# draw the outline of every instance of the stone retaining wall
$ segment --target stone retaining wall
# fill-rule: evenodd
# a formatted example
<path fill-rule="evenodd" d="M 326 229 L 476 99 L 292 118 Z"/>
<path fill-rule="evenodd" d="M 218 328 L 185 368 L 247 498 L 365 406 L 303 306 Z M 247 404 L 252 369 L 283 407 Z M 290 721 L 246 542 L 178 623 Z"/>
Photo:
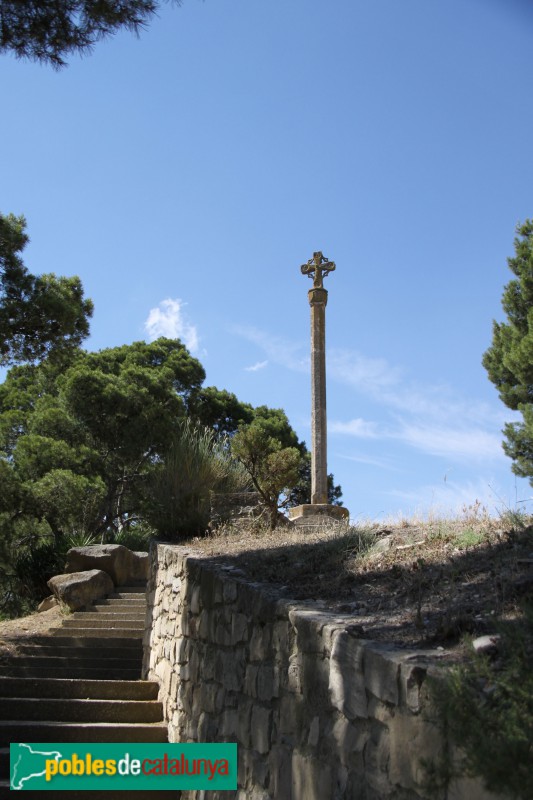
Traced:
<path fill-rule="evenodd" d="M 152 572 L 148 588 L 148 625 L 145 637 L 144 677 L 158 680 L 171 741 L 237 741 L 239 748 L 239 787 L 235 800 L 364 800 L 437 798 L 436 794 L 423 788 L 426 777 L 421 761 L 439 759 L 445 746 L 429 712 L 426 677 L 439 653 L 401 650 L 359 638 L 348 617 L 336 616 L 312 606 L 278 598 L 263 585 L 247 582 L 240 571 L 177 546 L 159 545 L 152 550 Z M 492 797 L 471 780 L 461 780 L 441 796 L 449 800 L 478 800 Z M 230 792 L 209 792 L 210 800 L 231 796 Z M 184 791 L 181 797 L 200 800 L 204 794 Z"/>

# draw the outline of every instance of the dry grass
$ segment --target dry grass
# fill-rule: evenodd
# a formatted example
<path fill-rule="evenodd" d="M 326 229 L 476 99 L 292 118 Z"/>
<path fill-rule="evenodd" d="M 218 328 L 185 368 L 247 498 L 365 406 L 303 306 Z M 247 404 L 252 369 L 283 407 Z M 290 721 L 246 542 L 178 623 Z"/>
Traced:
<path fill-rule="evenodd" d="M 305 532 L 285 527 L 273 532 L 260 527 L 226 527 L 207 537 L 191 540 L 189 544 L 204 555 L 235 564 L 251 579 L 275 585 L 283 596 L 300 600 L 312 600 L 350 618 L 350 623 L 359 626 L 361 635 L 411 646 L 444 646 L 448 649 L 456 647 L 465 632 L 475 635 L 491 632 L 496 621 L 516 615 L 524 599 L 531 597 L 533 585 L 533 520 L 524 514 L 512 513 L 493 518 L 478 502 L 453 519 L 435 516 L 422 519 L 398 519 L 380 523 L 360 523 L 350 526 L 331 525 Z"/>

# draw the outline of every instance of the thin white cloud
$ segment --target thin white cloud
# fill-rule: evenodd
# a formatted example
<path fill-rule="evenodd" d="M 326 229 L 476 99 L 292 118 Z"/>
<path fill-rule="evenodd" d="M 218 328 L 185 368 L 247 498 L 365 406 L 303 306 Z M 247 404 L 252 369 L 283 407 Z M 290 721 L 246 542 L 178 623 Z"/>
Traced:
<path fill-rule="evenodd" d="M 157 307 L 151 309 L 145 322 L 144 327 L 150 341 L 163 337 L 181 340 L 192 354 L 197 354 L 199 350 L 199 338 L 196 326 L 192 325 L 186 318 L 183 312 L 184 302 L 180 299 L 167 298 L 159 303 Z"/>
<path fill-rule="evenodd" d="M 409 423 L 403 422 L 401 431 L 391 434 L 393 438 L 400 439 L 411 446 L 429 454 L 462 460 L 468 460 L 483 461 L 504 458 L 500 436 L 485 430 L 462 427 L 440 427 L 427 423 Z"/>
<path fill-rule="evenodd" d="M 328 423 L 328 430 L 333 433 L 345 434 L 361 438 L 376 438 L 378 435 L 377 425 L 375 422 L 367 421 L 361 418 L 356 418 L 347 422 L 333 421 Z"/>
<path fill-rule="evenodd" d="M 463 396 L 455 389 L 445 384 L 423 385 L 409 380 L 402 369 L 391 364 L 384 358 L 368 357 L 359 352 L 345 349 L 333 349 L 326 354 L 328 379 L 345 384 L 355 391 L 370 398 L 389 414 L 389 420 L 385 425 L 361 419 L 327 421 L 330 432 L 366 439 L 398 441 L 429 455 L 449 458 L 457 462 L 478 462 L 505 459 L 501 445 L 503 424 L 516 416 L 511 412 Z M 233 331 L 260 347 L 270 361 L 295 371 L 308 373 L 310 361 L 305 354 L 306 346 L 303 341 L 295 343 L 252 327 L 240 328 Z"/>
<path fill-rule="evenodd" d="M 304 354 L 304 347 L 303 343 L 289 341 L 281 337 L 260 330 L 252 326 L 233 326 L 232 331 L 248 341 L 257 345 L 273 363 L 279 364 L 291 370 L 301 372 L 309 371 L 309 357 Z"/>
<path fill-rule="evenodd" d="M 264 360 L 256 363 L 253 365 L 248 367 L 244 367 L 245 371 L 251 372 L 255 372 L 265 368 L 268 364 L 268 360 Z"/>
<path fill-rule="evenodd" d="M 365 455 L 350 455 L 338 454 L 338 458 L 379 468 L 379 469 L 383 469 L 396 472 L 400 472 L 403 471 L 388 460 L 383 458 L 378 458 Z"/>
<path fill-rule="evenodd" d="M 339 350 L 328 351 L 327 370 L 329 375 L 333 378 L 348 384 L 360 391 L 371 394 L 380 393 L 386 388 L 397 386 L 401 378 L 401 370 L 390 365 L 384 358 L 369 358 L 355 351 Z"/>
<path fill-rule="evenodd" d="M 412 491 L 393 490 L 387 494 L 398 499 L 404 506 L 409 503 L 410 513 L 436 517 L 453 515 L 471 512 L 479 503 L 480 509 L 484 507 L 491 516 L 496 516 L 515 504 L 511 501 L 509 506 L 506 500 L 501 499 L 500 492 L 496 493 L 493 488 L 493 479 L 489 477 L 481 477 L 475 481 L 467 481 L 463 483 L 451 481 L 420 486 Z M 505 492 L 501 491 L 502 497 Z"/>

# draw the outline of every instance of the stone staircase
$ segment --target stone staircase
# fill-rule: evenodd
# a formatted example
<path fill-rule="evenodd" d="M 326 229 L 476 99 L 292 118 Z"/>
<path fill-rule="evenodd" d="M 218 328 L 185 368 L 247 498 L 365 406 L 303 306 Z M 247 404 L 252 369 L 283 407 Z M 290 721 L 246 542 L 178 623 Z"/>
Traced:
<path fill-rule="evenodd" d="M 141 681 L 142 647 L 146 608 L 145 585 L 119 587 L 115 593 L 82 611 L 72 613 L 49 636 L 35 636 L 20 642 L 16 649 L 16 654 L 5 657 L 0 664 L 0 798 L 13 796 L 9 789 L 9 742 L 166 742 L 168 738 L 161 705 L 157 700 L 158 683 Z M 87 800 L 93 795 L 102 798 L 122 798 L 132 794 L 120 791 L 102 793 L 61 791 L 48 793 L 51 799 L 56 794 L 63 800 L 78 797 Z M 170 796 L 168 792 L 142 792 L 142 798 Z M 24 798 L 43 797 L 42 792 L 24 791 Z M 178 798 L 180 793 L 174 791 L 171 796 Z"/>

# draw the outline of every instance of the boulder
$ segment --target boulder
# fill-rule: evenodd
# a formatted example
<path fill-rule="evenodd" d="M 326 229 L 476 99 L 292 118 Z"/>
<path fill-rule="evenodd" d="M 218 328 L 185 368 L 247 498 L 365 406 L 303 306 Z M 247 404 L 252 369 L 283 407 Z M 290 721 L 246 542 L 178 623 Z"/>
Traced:
<path fill-rule="evenodd" d="M 144 578 L 143 568 L 137 555 L 123 545 L 111 544 L 72 548 L 68 551 L 65 569 L 66 573 L 95 569 L 104 571 L 110 576 L 116 586 L 124 585 L 133 580 Z"/>
<path fill-rule="evenodd" d="M 88 571 L 63 574 L 55 576 L 48 581 L 48 586 L 61 605 L 68 607 L 72 611 L 76 610 L 90 604 L 114 591 L 113 581 L 107 573 L 101 570 L 94 569 Z"/>
<path fill-rule="evenodd" d="M 50 595 L 41 601 L 37 608 L 37 610 L 39 613 L 47 611 L 54 607 L 58 604 L 58 600 L 54 595 Z"/>
<path fill-rule="evenodd" d="M 494 655 L 498 652 L 501 640 L 501 636 L 497 634 L 485 635 L 477 638 L 472 641 L 472 647 L 477 653 L 481 653 L 489 655 Z"/>
<path fill-rule="evenodd" d="M 147 581 L 149 577 L 150 563 L 149 555 L 147 552 L 135 551 L 133 553 L 131 579 L 135 581 Z"/>

